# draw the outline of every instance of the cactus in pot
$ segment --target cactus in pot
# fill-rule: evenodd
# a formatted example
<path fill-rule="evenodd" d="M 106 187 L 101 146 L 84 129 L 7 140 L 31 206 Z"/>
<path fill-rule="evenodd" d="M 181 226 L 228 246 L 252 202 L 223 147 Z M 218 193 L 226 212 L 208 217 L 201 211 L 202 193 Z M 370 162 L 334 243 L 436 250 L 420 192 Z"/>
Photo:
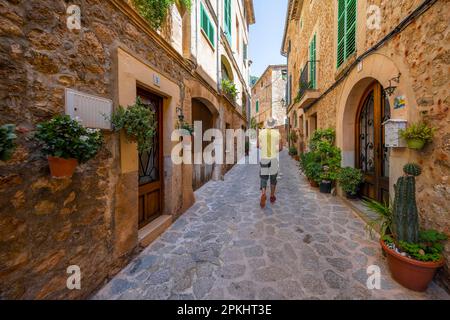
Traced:
<path fill-rule="evenodd" d="M 404 166 L 404 171 L 405 175 L 399 178 L 395 187 L 395 196 L 393 210 L 393 229 L 397 242 L 404 241 L 410 243 L 417 243 L 419 239 L 419 225 L 418 212 L 416 204 L 415 189 L 415 177 L 420 175 L 422 170 L 420 166 L 416 164 L 408 164 Z"/>

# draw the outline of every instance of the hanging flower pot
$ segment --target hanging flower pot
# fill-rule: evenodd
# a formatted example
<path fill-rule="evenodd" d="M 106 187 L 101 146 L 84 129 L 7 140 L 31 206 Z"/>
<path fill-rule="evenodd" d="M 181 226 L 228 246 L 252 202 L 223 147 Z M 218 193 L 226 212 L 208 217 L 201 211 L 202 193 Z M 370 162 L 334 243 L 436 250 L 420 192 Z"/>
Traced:
<path fill-rule="evenodd" d="M 99 130 L 84 128 L 78 121 L 70 119 L 70 116 L 63 116 L 59 115 L 46 122 L 38 124 L 35 138 L 41 142 L 43 152 L 47 157 L 52 178 L 71 178 L 78 164 L 86 162 L 95 156 L 100 148 L 103 142 L 102 136 Z"/>
<path fill-rule="evenodd" d="M 420 139 L 409 139 L 411 140 L 407 140 L 407 142 L 408 148 L 418 150 L 424 149 L 423 148 L 425 144 L 425 141 Z"/>
<path fill-rule="evenodd" d="M 78 164 L 78 160 L 71 158 L 72 159 L 67 159 L 49 156 L 48 155 L 48 160 L 51 176 L 54 178 L 68 178 L 72 177 L 75 170 Z"/>

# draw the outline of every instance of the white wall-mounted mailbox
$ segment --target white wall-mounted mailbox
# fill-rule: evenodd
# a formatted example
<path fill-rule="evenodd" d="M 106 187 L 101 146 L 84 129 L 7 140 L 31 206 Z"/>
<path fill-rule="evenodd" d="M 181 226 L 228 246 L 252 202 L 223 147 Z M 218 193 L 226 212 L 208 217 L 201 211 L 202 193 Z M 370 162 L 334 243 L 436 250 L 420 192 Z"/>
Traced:
<path fill-rule="evenodd" d="M 70 116 L 73 119 L 78 118 L 84 127 L 91 128 L 108 130 L 112 130 L 111 119 L 110 121 L 113 109 L 113 104 L 112 100 L 107 99 L 87 94 L 66 88 L 65 93 L 65 108 L 66 114 Z"/>
<path fill-rule="evenodd" d="M 390 119 L 383 123 L 385 131 L 385 146 L 389 148 L 401 148 L 406 147 L 406 142 L 400 136 L 400 130 L 402 130 L 406 129 L 407 124 L 407 120 L 397 119 Z"/>

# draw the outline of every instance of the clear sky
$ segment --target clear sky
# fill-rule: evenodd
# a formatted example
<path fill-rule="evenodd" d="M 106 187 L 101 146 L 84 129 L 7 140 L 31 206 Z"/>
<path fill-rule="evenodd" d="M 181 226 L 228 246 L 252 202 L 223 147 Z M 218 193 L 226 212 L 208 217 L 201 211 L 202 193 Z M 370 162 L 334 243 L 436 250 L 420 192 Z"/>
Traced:
<path fill-rule="evenodd" d="M 250 58 L 253 62 L 251 69 L 251 75 L 260 77 L 269 64 L 281 64 L 286 63 L 285 57 L 281 56 L 280 52 L 283 35 L 288 0 L 254 0 L 256 23 L 250 27 L 250 39 L 249 52 Z"/>

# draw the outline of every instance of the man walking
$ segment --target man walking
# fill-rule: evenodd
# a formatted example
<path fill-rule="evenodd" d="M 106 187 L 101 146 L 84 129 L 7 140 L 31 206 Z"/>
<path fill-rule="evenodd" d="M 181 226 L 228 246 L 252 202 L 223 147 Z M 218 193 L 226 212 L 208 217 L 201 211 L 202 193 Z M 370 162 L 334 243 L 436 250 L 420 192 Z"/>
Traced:
<path fill-rule="evenodd" d="M 260 185 L 261 195 L 260 204 L 262 208 L 265 208 L 267 199 L 266 191 L 269 180 L 270 180 L 270 202 L 275 204 L 276 198 L 275 194 L 276 190 L 279 165 L 279 153 L 282 149 L 282 143 L 279 131 L 280 130 L 274 129 L 276 121 L 271 117 L 266 123 L 265 128 L 260 131 L 258 137 L 258 147 L 260 147 Z"/>

